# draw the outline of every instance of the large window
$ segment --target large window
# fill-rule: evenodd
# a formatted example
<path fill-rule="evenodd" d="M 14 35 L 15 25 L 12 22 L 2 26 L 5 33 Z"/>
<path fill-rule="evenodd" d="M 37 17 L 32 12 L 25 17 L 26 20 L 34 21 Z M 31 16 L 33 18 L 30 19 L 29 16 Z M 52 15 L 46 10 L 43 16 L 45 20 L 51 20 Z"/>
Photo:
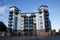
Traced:
<path fill-rule="evenodd" d="M 16 16 L 19 12 L 18 10 L 15 10 L 15 11 Z"/>
<path fill-rule="evenodd" d="M 34 17 L 33 20 L 34 23 L 36 23 L 36 17 Z"/>
<path fill-rule="evenodd" d="M 41 21 L 40 24 L 43 24 Z"/>
<path fill-rule="evenodd" d="M 42 21 L 42 19 L 39 20 Z"/>
<path fill-rule="evenodd" d="M 39 12 L 41 15 L 42 11 L 42 10 L 40 10 Z"/>
<path fill-rule="evenodd" d="M 17 17 L 15 17 L 15 23 L 14 30 L 17 30 Z"/>
<path fill-rule="evenodd" d="M 28 27 L 28 24 L 24 24 L 24 27 Z"/>
<path fill-rule="evenodd" d="M 42 16 L 39 17 L 42 18 Z"/>
<path fill-rule="evenodd" d="M 28 21 L 28 17 L 24 17 L 24 21 Z"/>
<path fill-rule="evenodd" d="M 44 10 L 44 13 L 48 13 L 48 10 Z"/>
<path fill-rule="evenodd" d="M 8 12 L 11 14 L 13 14 L 13 11 Z"/>
<path fill-rule="evenodd" d="M 43 26 L 40 26 L 40 31 L 43 31 Z"/>
<path fill-rule="evenodd" d="M 43 29 L 43 26 L 40 26 L 41 29 Z"/>

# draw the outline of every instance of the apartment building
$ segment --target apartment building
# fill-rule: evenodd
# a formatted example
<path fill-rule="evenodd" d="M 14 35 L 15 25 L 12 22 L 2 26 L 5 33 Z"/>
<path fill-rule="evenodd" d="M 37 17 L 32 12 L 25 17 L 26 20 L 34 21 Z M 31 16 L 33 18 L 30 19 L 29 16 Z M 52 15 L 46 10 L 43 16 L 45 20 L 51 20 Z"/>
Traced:
<path fill-rule="evenodd" d="M 20 11 L 22 10 L 20 10 L 15 6 L 13 6 L 9 7 L 9 19 L 8 23 L 9 33 L 10 31 L 13 32 L 17 33 L 17 35 L 24 35 L 25 36 L 32 35 L 30 36 L 35 35 L 39 36 L 44 35 L 51 35 L 51 23 L 49 17 L 49 15 L 48 6 L 42 5 L 38 8 L 38 12 L 34 12 L 30 13 L 31 12 L 24 13 Z"/>

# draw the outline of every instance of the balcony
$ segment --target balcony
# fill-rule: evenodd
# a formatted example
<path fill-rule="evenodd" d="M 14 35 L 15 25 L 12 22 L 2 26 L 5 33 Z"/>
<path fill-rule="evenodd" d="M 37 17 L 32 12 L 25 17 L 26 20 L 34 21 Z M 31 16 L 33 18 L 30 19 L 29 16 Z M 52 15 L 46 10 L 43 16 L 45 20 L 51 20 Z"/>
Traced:
<path fill-rule="evenodd" d="M 35 17 L 37 16 L 32 14 L 31 17 Z"/>
<path fill-rule="evenodd" d="M 48 10 L 44 10 L 44 15 L 46 16 L 50 15 L 49 14 Z"/>
<path fill-rule="evenodd" d="M 27 17 L 26 19 L 25 17 L 24 21 L 28 21 Z"/>
<path fill-rule="evenodd" d="M 14 18 L 10 17 L 9 20 L 12 20 Z"/>
<path fill-rule="evenodd" d="M 47 28 L 46 27 L 45 32 L 48 32 L 49 30 L 49 28 Z"/>
<path fill-rule="evenodd" d="M 33 20 L 29 20 L 29 22 L 32 21 L 33 23 Z"/>
<path fill-rule="evenodd" d="M 8 23 L 8 26 L 12 26 L 11 22 L 9 25 Z"/>
<path fill-rule="evenodd" d="M 50 18 L 47 16 L 45 16 L 45 20 L 48 20 Z"/>
<path fill-rule="evenodd" d="M 45 24 L 46 27 L 50 26 L 48 25 L 50 24 Z"/>
<path fill-rule="evenodd" d="M 28 22 L 24 22 L 24 24 L 28 24 Z"/>
<path fill-rule="evenodd" d="M 12 21 L 9 21 L 9 23 L 12 23 Z"/>
<path fill-rule="evenodd" d="M 33 24 L 33 21 L 29 21 L 29 24 Z"/>
<path fill-rule="evenodd" d="M 50 20 L 48 19 L 45 20 L 46 22 Z"/>
<path fill-rule="evenodd" d="M 24 27 L 25 30 L 33 30 L 33 27 Z"/>
<path fill-rule="evenodd" d="M 24 32 L 28 32 L 28 29 L 24 29 Z"/>
<path fill-rule="evenodd" d="M 13 14 L 13 11 L 8 12 L 11 14 Z"/>
<path fill-rule="evenodd" d="M 24 24 L 24 27 L 28 27 L 28 24 Z"/>
<path fill-rule="evenodd" d="M 29 20 L 33 20 L 33 18 L 29 18 Z"/>
<path fill-rule="evenodd" d="M 17 9 L 15 12 L 16 15 L 20 13 L 19 12 Z"/>
<path fill-rule="evenodd" d="M 10 13 L 9 17 L 13 17 L 12 13 L 11 15 Z"/>
<path fill-rule="evenodd" d="M 46 13 L 43 15 L 48 16 L 49 16 L 49 13 Z"/>
<path fill-rule="evenodd" d="M 33 25 L 31 24 L 29 24 L 29 27 L 33 27 Z"/>
<path fill-rule="evenodd" d="M 26 14 L 22 14 L 21 13 L 22 17 L 26 17 Z"/>
<path fill-rule="evenodd" d="M 49 20 L 44 22 L 46 22 L 48 25 L 49 21 Z"/>
<path fill-rule="evenodd" d="M 24 27 L 25 30 L 26 28 L 26 30 L 30 28 L 28 27 Z"/>
<path fill-rule="evenodd" d="M 42 12 L 43 11 L 39 11 L 40 15 Z"/>
<path fill-rule="evenodd" d="M 28 21 L 24 21 L 24 23 L 28 23 Z"/>

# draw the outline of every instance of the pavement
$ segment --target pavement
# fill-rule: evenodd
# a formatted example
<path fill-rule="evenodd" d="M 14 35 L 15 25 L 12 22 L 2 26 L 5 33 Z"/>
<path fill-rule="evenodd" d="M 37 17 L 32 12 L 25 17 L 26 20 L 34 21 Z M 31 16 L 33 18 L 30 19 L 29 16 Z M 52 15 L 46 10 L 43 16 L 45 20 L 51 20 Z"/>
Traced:
<path fill-rule="evenodd" d="M 23 37 L 17 36 L 5 37 L 0 37 L 0 40 L 60 40 L 60 35 L 55 35 L 57 36 L 50 36 L 44 37 L 36 36 L 38 37 L 34 36 L 25 36 Z"/>

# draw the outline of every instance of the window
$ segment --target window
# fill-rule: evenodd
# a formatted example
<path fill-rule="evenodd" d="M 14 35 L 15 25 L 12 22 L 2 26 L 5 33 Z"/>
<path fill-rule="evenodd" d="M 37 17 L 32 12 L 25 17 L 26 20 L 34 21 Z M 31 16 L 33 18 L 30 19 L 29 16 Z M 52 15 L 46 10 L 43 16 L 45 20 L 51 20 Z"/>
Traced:
<path fill-rule="evenodd" d="M 42 21 L 42 19 L 39 20 Z"/>
<path fill-rule="evenodd" d="M 49 21 L 46 21 L 46 23 L 49 23 Z"/>
<path fill-rule="evenodd" d="M 41 29 L 43 29 L 43 26 L 40 26 Z"/>
<path fill-rule="evenodd" d="M 42 12 L 43 11 L 38 12 L 41 14 Z"/>
<path fill-rule="evenodd" d="M 15 15 L 19 14 L 18 13 L 18 10 L 15 10 Z"/>
<path fill-rule="evenodd" d="M 40 31 L 43 31 L 43 26 L 40 26 Z"/>
<path fill-rule="evenodd" d="M 10 14 L 9 17 L 13 17 L 13 14 Z"/>
<path fill-rule="evenodd" d="M 48 10 L 44 10 L 44 13 L 48 13 Z"/>
<path fill-rule="evenodd" d="M 42 12 L 42 10 L 39 10 L 40 15 Z"/>
<path fill-rule="evenodd" d="M 8 12 L 11 14 L 13 14 L 13 11 Z"/>
<path fill-rule="evenodd" d="M 35 18 L 34 16 L 33 21 L 36 22 L 36 17 Z"/>
<path fill-rule="evenodd" d="M 44 29 L 39 30 L 42 32 L 43 30 Z"/>
<path fill-rule="evenodd" d="M 23 24 L 25 22 L 20 22 Z"/>
<path fill-rule="evenodd" d="M 42 16 L 39 17 L 42 18 Z"/>
<path fill-rule="evenodd" d="M 22 20 L 24 20 L 23 17 Z"/>
<path fill-rule="evenodd" d="M 43 24 L 41 21 L 40 24 Z"/>
<path fill-rule="evenodd" d="M 49 19 L 49 17 L 47 16 L 45 16 L 45 19 Z"/>
<path fill-rule="evenodd" d="M 22 23 L 24 20 L 21 20 Z"/>
<path fill-rule="evenodd" d="M 34 25 L 30 24 L 29 23 L 29 27 L 32 27 Z"/>
<path fill-rule="evenodd" d="M 28 32 L 28 30 L 26 29 L 24 29 L 24 32 Z"/>
<path fill-rule="evenodd" d="M 49 28 L 46 28 L 45 31 L 48 32 L 49 30 Z"/>
<path fill-rule="evenodd" d="M 24 27 L 28 27 L 28 24 L 24 24 Z"/>
<path fill-rule="evenodd" d="M 24 21 L 28 21 L 28 20 L 27 16 L 25 19 L 24 17 Z"/>
<path fill-rule="evenodd" d="M 17 17 L 15 17 L 15 23 L 14 30 L 17 30 Z"/>
<path fill-rule="evenodd" d="M 24 25 L 20 25 L 23 27 L 24 27 Z"/>
<path fill-rule="evenodd" d="M 40 26 L 40 31 L 43 31 L 43 26 Z"/>

